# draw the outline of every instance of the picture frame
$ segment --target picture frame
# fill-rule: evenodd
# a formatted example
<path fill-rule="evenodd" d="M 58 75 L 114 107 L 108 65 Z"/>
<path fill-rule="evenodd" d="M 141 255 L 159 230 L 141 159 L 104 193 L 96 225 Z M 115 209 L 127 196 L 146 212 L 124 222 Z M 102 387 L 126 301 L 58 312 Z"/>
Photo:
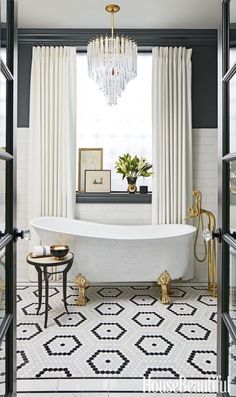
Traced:
<path fill-rule="evenodd" d="M 79 148 L 79 152 L 78 173 L 78 189 L 79 193 L 84 191 L 85 181 L 85 170 L 102 170 L 103 166 L 103 148 Z"/>
<path fill-rule="evenodd" d="M 84 192 L 89 193 L 107 193 L 111 191 L 111 170 L 85 170 L 85 175 L 84 179 L 85 183 L 84 188 Z"/>

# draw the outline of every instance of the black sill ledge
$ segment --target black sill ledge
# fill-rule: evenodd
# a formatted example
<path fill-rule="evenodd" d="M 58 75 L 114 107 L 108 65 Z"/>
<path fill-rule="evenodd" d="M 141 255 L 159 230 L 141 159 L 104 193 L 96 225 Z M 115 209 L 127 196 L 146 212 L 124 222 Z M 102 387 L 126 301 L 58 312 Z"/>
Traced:
<path fill-rule="evenodd" d="M 124 203 L 125 204 L 151 204 L 152 200 L 152 193 L 150 192 L 146 194 L 141 194 L 137 192 L 133 194 L 126 192 L 122 192 L 100 193 L 90 193 L 76 192 L 76 203 L 83 203 L 90 204 L 88 203 L 94 204 L 96 203 L 101 204 L 105 204 L 109 203 L 120 204 Z"/>

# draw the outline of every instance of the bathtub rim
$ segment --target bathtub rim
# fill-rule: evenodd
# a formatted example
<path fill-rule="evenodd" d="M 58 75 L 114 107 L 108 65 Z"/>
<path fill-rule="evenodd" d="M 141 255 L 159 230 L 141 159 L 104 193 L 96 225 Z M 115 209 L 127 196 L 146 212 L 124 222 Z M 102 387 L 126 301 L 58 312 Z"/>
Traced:
<path fill-rule="evenodd" d="M 192 235 L 196 232 L 196 227 L 191 225 L 183 224 L 166 224 L 154 225 L 150 224 L 146 225 L 121 225 L 100 223 L 82 220 L 70 218 L 59 217 L 45 216 L 30 219 L 30 224 L 35 230 L 37 233 L 37 229 L 42 231 L 63 234 L 74 237 L 102 239 L 139 241 L 146 240 L 168 239 L 172 239 L 183 238 Z M 118 227 L 121 231 L 123 226 L 126 230 L 126 231 L 130 228 L 129 232 L 131 232 L 135 229 L 139 228 L 140 230 L 143 228 L 150 229 L 150 232 L 155 232 L 152 229 L 160 227 L 160 228 L 175 227 L 182 229 L 182 233 L 174 234 L 174 231 L 170 234 L 166 235 L 160 235 L 158 236 L 154 234 L 145 235 L 137 235 L 137 237 L 132 234 L 124 236 L 113 234 L 111 229 L 110 234 L 101 235 L 94 233 L 95 234 L 85 233 L 80 233 L 80 234 L 70 231 L 65 231 L 52 229 L 52 228 L 37 224 L 37 220 L 50 219 L 67 222 L 71 221 L 74 223 L 76 222 L 85 224 L 90 226 L 101 227 L 108 232 L 110 228 L 117 232 Z"/>

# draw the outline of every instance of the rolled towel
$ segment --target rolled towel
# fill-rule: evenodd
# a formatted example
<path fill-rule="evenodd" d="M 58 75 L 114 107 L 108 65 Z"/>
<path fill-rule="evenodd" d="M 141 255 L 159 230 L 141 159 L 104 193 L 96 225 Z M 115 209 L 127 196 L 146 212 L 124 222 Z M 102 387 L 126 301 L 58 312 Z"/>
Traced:
<path fill-rule="evenodd" d="M 51 256 L 50 250 L 50 246 L 34 246 L 32 250 L 32 256 L 34 257 Z"/>

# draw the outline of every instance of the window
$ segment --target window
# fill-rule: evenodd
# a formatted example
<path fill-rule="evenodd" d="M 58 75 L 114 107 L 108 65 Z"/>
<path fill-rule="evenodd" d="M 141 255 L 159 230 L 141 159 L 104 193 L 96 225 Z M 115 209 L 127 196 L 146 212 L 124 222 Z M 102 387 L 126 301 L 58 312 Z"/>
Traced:
<path fill-rule="evenodd" d="M 95 147 L 99 147 L 103 148 L 103 169 L 111 169 L 111 191 L 126 191 L 127 187 L 127 182 L 122 180 L 122 176 L 115 171 L 115 162 L 119 156 L 128 152 L 133 155 L 144 156 L 151 164 L 152 160 L 152 137 L 151 114 L 151 92 L 152 60 L 151 53 L 146 53 L 138 54 L 138 76 L 128 84 L 116 106 L 108 106 L 105 98 L 95 82 L 88 77 L 87 66 L 87 58 L 86 54 L 79 53 L 77 57 L 77 148 Z M 152 177 L 147 178 L 139 178 L 137 185 L 148 185 L 149 191 L 151 191 Z"/>

